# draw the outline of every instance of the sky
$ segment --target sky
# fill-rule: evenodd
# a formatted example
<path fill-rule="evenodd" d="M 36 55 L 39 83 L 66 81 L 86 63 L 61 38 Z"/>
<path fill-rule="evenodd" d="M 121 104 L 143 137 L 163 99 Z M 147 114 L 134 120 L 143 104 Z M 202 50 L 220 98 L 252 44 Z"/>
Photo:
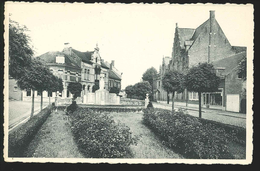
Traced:
<path fill-rule="evenodd" d="M 133 85 L 141 80 L 143 74 L 148 68 L 153 67 L 158 70 L 164 56 L 171 56 L 176 22 L 180 28 L 196 28 L 209 18 L 209 10 L 215 10 L 215 17 L 232 46 L 250 46 L 251 39 L 253 34 L 252 28 L 253 16 L 253 7 L 250 5 L 234 5 L 229 4 L 223 5 L 202 4 L 192 5 L 164 4 L 90 4 L 78 3 L 74 4 L 64 3 L 18 3 L 8 2 L 5 7 L 7 17 L 11 12 L 11 19 L 27 27 L 31 31 L 27 33 L 31 38 L 31 43 L 35 52 L 35 56 L 38 56 L 49 51 L 62 51 L 65 42 L 69 42 L 72 48 L 81 51 L 93 51 L 98 43 L 101 58 L 109 62 L 115 59 L 115 67 L 123 73 L 122 78 L 122 89 L 129 85 Z"/>

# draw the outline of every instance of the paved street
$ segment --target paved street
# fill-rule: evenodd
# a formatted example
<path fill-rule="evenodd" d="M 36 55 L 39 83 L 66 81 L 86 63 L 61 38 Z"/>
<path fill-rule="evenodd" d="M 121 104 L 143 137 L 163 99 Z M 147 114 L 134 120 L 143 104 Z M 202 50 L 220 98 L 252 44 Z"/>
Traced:
<path fill-rule="evenodd" d="M 224 111 L 220 110 L 212 109 L 208 109 L 202 108 L 202 118 L 215 121 L 220 122 L 227 124 L 233 125 L 241 127 L 246 128 L 246 114 L 231 112 Z M 196 104 L 188 104 L 187 111 L 190 115 L 198 117 L 199 116 L 198 105 Z M 153 105 L 155 108 L 159 108 L 171 110 L 172 107 L 171 104 L 172 103 L 168 104 L 165 102 L 153 102 Z M 185 109 L 186 107 L 186 103 L 180 102 L 175 102 L 175 108 L 176 110 L 181 107 Z"/>
<path fill-rule="evenodd" d="M 29 117 L 31 113 L 31 101 L 9 101 L 9 128 L 12 127 L 20 122 L 25 119 Z M 40 102 L 35 102 L 34 107 L 34 115 L 38 113 L 40 109 Z M 47 106 L 49 104 L 48 102 L 44 102 L 43 104 L 43 108 Z"/>

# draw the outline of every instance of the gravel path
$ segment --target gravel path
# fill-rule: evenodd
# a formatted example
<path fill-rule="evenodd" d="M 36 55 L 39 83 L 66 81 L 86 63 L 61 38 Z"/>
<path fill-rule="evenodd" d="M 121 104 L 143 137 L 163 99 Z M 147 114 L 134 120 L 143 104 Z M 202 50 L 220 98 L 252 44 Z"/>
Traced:
<path fill-rule="evenodd" d="M 37 134 L 30 144 L 29 149 L 27 153 L 27 157 L 34 157 L 55 158 L 83 158 L 83 157 L 80 153 L 75 142 L 74 143 L 73 137 L 69 123 L 67 119 L 67 117 L 63 111 L 57 111 L 59 112 L 54 112 L 50 115 Z"/>
<path fill-rule="evenodd" d="M 159 139 L 144 125 L 142 123 L 143 112 L 138 112 L 136 113 L 110 113 L 113 117 L 116 122 L 119 122 L 124 124 L 129 127 L 131 132 L 132 132 L 132 135 L 139 137 L 139 139 L 136 146 L 134 145 L 131 146 L 131 149 L 134 155 L 133 159 L 134 158 L 143 158 L 156 159 L 163 158 L 174 159 L 178 159 L 183 158 L 182 156 L 174 152 L 170 149 L 163 145 Z"/>

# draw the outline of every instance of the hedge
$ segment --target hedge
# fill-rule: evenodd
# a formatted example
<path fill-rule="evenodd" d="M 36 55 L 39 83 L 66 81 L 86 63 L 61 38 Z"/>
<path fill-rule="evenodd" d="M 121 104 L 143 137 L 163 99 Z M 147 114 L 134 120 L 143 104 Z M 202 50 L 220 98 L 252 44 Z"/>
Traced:
<path fill-rule="evenodd" d="M 36 115 L 35 115 L 25 123 L 16 129 L 10 132 L 9 131 L 8 144 L 8 156 L 11 157 L 25 157 L 25 153 L 30 143 L 50 114 L 53 106 L 49 105 L 41 111 Z"/>
<path fill-rule="evenodd" d="M 100 113 L 107 112 L 142 112 L 144 109 L 144 107 L 140 107 L 120 106 L 90 106 L 78 105 L 78 107 L 92 110 L 93 111 Z M 68 111 L 69 105 L 68 107 L 64 106 L 58 106 L 58 110 Z"/>
<path fill-rule="evenodd" d="M 232 141 L 236 141 L 236 137 L 240 136 L 241 130 L 236 127 L 229 127 L 224 124 L 214 122 L 184 114 L 180 111 L 173 114 L 169 110 L 157 109 L 145 109 L 144 112 L 143 123 L 151 129 L 155 134 L 159 136 L 163 143 L 188 158 L 193 158 L 214 159 L 218 158 L 223 159 L 227 159 L 234 158 L 229 151 L 227 146 L 228 142 Z"/>
<path fill-rule="evenodd" d="M 90 109 L 82 108 L 77 108 L 75 112 L 69 114 L 70 121 L 73 134 L 75 140 L 79 149 L 83 155 L 87 158 L 122 158 L 131 157 L 132 155 L 130 148 L 130 145 L 136 143 L 136 138 L 131 135 L 130 128 L 124 125 L 119 123 L 115 123 L 112 117 L 104 113 L 99 113 Z"/>

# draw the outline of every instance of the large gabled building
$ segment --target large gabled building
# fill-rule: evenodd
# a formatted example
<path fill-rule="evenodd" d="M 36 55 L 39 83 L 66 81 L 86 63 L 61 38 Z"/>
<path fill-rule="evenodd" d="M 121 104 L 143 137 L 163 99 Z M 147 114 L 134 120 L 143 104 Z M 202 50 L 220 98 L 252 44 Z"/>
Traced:
<path fill-rule="evenodd" d="M 215 11 L 210 11 L 209 19 L 207 20 L 195 29 L 191 28 L 179 28 L 178 24 L 176 24 L 172 53 L 172 58 L 169 64 L 169 68 L 172 70 L 177 70 L 184 73 L 193 66 L 205 62 L 213 64 L 218 74 L 222 73 L 222 79 L 217 92 L 209 93 L 202 93 L 202 101 L 203 105 L 208 106 L 213 105 L 217 107 L 218 106 L 224 110 L 226 110 L 238 112 L 242 110 L 241 103 L 244 97 L 240 95 L 243 90 L 244 81 L 239 77 L 236 69 L 242 59 L 246 58 L 246 47 L 242 47 L 232 46 L 225 35 L 215 17 Z M 181 101 L 199 101 L 197 92 L 189 92 L 185 90 L 183 93 L 176 93 L 175 98 Z"/>

